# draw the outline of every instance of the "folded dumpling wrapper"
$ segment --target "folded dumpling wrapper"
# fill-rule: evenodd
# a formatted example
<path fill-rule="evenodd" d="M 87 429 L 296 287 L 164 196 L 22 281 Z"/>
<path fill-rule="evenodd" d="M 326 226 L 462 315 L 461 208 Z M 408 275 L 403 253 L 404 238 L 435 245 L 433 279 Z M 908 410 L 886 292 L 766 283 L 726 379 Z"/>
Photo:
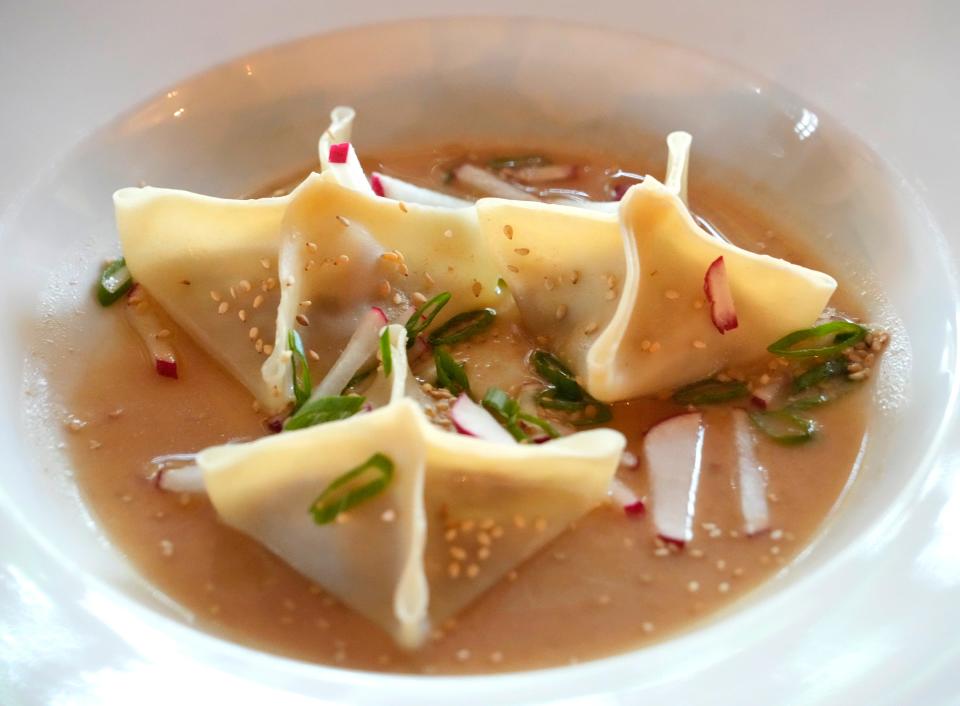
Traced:
<path fill-rule="evenodd" d="M 338 175 L 330 171 L 309 176 L 299 187 L 284 216 L 279 272 L 281 295 L 277 317 L 274 352 L 263 366 L 263 375 L 275 396 L 270 408 L 284 407 L 293 397 L 290 365 L 284 358 L 288 333 L 295 327 L 298 315 L 309 324 L 300 328 L 305 346 L 316 353 L 312 365 L 320 375 L 328 369 L 370 306 L 381 307 L 390 322 L 405 322 L 417 304 L 417 293 L 427 298 L 444 291 L 453 295 L 435 325 L 461 312 L 491 306 L 504 316 L 514 307 L 509 294 L 498 287 L 500 272 L 480 230 L 475 208 L 453 209 L 405 203 L 344 186 Z"/>
<path fill-rule="evenodd" d="M 696 222 L 681 197 L 685 190 L 689 136 L 671 134 L 670 188 L 650 176 L 627 192 L 617 214 L 546 204 L 483 198 L 477 205 L 480 222 L 514 297 L 527 330 L 542 339 L 579 375 L 590 394 L 607 403 L 651 394 L 706 377 L 728 366 L 750 362 L 764 355 L 766 346 L 791 331 L 809 326 L 819 317 L 837 285 L 828 275 L 737 247 L 705 232 Z M 711 263 L 722 255 L 739 322 L 738 328 L 721 333 L 713 323 L 704 292 L 704 278 Z"/>
<path fill-rule="evenodd" d="M 401 325 L 388 326 L 393 370 L 387 381 L 392 395 L 387 406 L 343 420 L 240 444 L 231 444 L 207 449 L 197 456 L 208 494 L 223 521 L 257 539 L 305 575 L 390 633 L 399 644 L 413 648 L 423 643 L 431 628 L 462 609 L 509 571 L 558 536 L 576 519 L 604 501 L 626 440 L 620 433 L 605 429 L 586 431 L 540 445 L 500 444 L 442 431 L 429 422 L 419 405 L 403 394 L 407 384 L 406 333 Z M 316 525 L 310 511 L 313 501 L 331 482 L 379 452 L 393 461 L 393 479 L 383 492 L 349 510 L 329 524 Z"/>
<path fill-rule="evenodd" d="M 166 311 L 169 316 L 264 404 L 276 398 L 261 375 L 263 340 L 272 343 L 279 296 L 277 258 L 281 221 L 292 196 L 246 200 L 223 199 L 170 189 L 147 187 L 121 189 L 114 194 L 115 213 L 122 249 L 130 273 Z M 252 328 L 259 334 L 250 337 Z M 255 340 L 261 340 L 259 352 Z"/>

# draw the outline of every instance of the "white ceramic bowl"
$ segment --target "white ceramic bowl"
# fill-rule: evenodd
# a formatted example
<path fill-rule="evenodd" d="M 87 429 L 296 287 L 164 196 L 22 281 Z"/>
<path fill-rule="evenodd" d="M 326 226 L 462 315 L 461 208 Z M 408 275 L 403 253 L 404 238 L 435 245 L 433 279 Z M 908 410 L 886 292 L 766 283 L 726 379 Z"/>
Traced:
<path fill-rule="evenodd" d="M 741 704 L 746 703 L 948 703 L 960 613 L 954 609 L 960 580 L 960 477 L 956 439 L 958 297 L 954 246 L 941 234 L 935 212 L 937 195 L 918 188 L 921 172 L 904 172 L 824 111 L 774 82 L 682 47 L 618 32 L 549 21 L 472 19 L 410 22 L 342 31 L 251 54 L 164 87 L 157 95 L 90 133 L 2 205 L 4 325 L 8 334 L 0 344 L 1 449 L 0 494 L 0 703 L 145 703 L 183 701 L 299 703 L 310 700 L 378 704 L 484 704 L 510 702 Z M 89 306 L 87 286 L 101 258 L 116 250 L 110 195 L 115 188 L 141 181 L 231 196 L 251 189 L 310 159 L 329 107 L 352 103 L 361 114 L 357 140 L 370 149 L 402 141 L 490 135 L 517 141 L 534 135 L 629 152 L 640 135 L 685 128 L 695 135 L 695 161 L 757 183 L 786 203 L 837 267 L 854 272 L 874 315 L 895 327 L 902 366 L 889 366 L 859 480 L 804 557 L 748 599 L 699 629 L 655 647 L 574 667 L 493 677 L 443 678 L 382 676 L 307 665 L 258 653 L 198 632 L 144 583 L 102 537 L 80 503 L 55 443 L 59 428 L 41 424 L 49 390 L 30 374 L 29 354 L 19 333 L 37 312 Z M 13 146 L 14 160 L 29 161 Z"/>

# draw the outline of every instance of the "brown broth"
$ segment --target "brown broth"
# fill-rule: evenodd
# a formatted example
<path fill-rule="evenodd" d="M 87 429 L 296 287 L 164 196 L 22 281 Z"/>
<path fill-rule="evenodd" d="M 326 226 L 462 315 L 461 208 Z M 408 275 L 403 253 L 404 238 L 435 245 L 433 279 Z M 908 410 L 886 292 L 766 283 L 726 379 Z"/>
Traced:
<path fill-rule="evenodd" d="M 333 599 L 256 542 L 221 523 L 205 498 L 159 492 L 149 480 L 153 457 L 265 434 L 249 394 L 172 324 L 182 362 L 180 381 L 157 377 L 120 312 L 85 304 L 79 316 L 55 324 L 74 349 L 48 347 L 41 363 L 69 414 L 86 425 L 65 433 L 80 489 L 107 533 L 133 564 L 161 591 L 190 612 L 197 627 L 264 650 L 314 662 L 368 670 L 451 674 L 528 669 L 596 658 L 662 640 L 743 598 L 754 586 L 778 572 L 808 543 L 852 476 L 863 439 L 869 391 L 860 389 L 816 411 L 823 432 L 811 444 L 788 448 L 762 439 L 758 456 L 767 469 L 774 531 L 750 538 L 741 536 L 738 497 L 731 484 L 734 463 L 728 413 L 722 406 L 706 411 L 705 462 L 698 495 L 695 539 L 679 552 L 656 542 L 648 517 L 628 518 L 610 506 L 597 509 L 436 632 L 423 650 L 400 651 L 384 632 Z M 787 229 L 717 185 L 691 181 L 691 199 L 696 211 L 739 244 L 817 268 L 819 260 L 795 244 Z M 462 146 L 366 158 L 367 165 L 438 189 L 445 166 L 469 152 L 480 163 L 495 152 Z M 626 434 L 629 450 L 640 456 L 643 434 L 651 425 L 681 409 L 668 400 L 642 399 L 616 405 L 613 426 Z M 620 164 L 608 155 L 578 156 L 579 178 L 566 186 L 603 199 L 609 175 L 618 169 L 643 173 L 642 165 Z M 641 496 L 647 492 L 643 469 L 619 473 Z M 832 305 L 856 314 L 856 303 L 840 295 Z M 284 189 L 289 178 L 263 189 L 262 194 Z M 555 163 L 569 158 L 553 151 Z"/>

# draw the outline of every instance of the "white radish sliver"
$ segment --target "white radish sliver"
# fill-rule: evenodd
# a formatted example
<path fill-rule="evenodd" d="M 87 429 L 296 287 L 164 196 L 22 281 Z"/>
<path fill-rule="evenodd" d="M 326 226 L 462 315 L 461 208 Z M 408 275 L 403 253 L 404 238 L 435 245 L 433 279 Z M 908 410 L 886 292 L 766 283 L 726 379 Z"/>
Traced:
<path fill-rule="evenodd" d="M 386 315 L 381 309 L 373 307 L 364 315 L 342 353 L 323 380 L 314 388 L 310 400 L 331 396 L 338 396 L 354 376 L 372 357 L 376 350 L 381 329 L 388 323 Z"/>
<path fill-rule="evenodd" d="M 412 184 L 396 178 L 374 172 L 371 179 L 378 181 L 382 189 L 384 197 L 409 203 L 415 203 L 427 206 L 434 206 L 450 208 L 464 208 L 472 206 L 473 202 Z"/>
<path fill-rule="evenodd" d="M 750 536 L 767 530 L 771 526 L 766 491 L 767 482 L 766 471 L 756 458 L 755 439 L 749 418 L 745 411 L 738 409 L 733 411 L 734 435 L 737 454 L 737 464 L 741 511 L 744 522 L 744 531 Z"/>
<path fill-rule="evenodd" d="M 458 181 L 488 196 L 507 199 L 529 201 L 539 201 L 535 196 L 499 178 L 485 169 L 469 164 L 463 164 L 454 171 L 454 175 Z"/>
<path fill-rule="evenodd" d="M 493 442 L 511 444 L 517 443 L 511 434 L 505 430 L 488 411 L 469 398 L 466 394 L 461 394 L 453 404 L 450 411 L 450 418 L 459 432 L 466 435 Z"/>
<path fill-rule="evenodd" d="M 688 132 L 676 131 L 669 134 L 667 138 L 668 152 L 666 175 L 664 185 L 671 191 L 679 196 L 683 202 L 687 204 L 687 188 L 689 157 L 692 141 L 692 137 Z"/>
<path fill-rule="evenodd" d="M 702 457 L 703 433 L 701 413 L 690 413 L 673 417 L 657 424 L 647 434 L 644 441 L 644 447 L 651 487 L 653 520 L 659 536 L 669 540 L 685 543 L 693 539 L 693 523 Z"/>
<path fill-rule="evenodd" d="M 194 493 L 206 493 L 202 471 L 196 464 L 173 469 L 162 469 L 158 472 L 156 480 L 158 487 L 165 491 L 171 492 Z"/>

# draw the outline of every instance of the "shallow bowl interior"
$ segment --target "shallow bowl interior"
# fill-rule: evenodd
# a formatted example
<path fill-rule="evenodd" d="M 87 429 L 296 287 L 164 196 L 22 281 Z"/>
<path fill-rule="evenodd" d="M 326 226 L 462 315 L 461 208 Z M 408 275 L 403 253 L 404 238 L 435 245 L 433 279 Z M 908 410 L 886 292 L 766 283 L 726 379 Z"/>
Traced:
<path fill-rule="evenodd" d="M 470 679 L 478 686 L 460 703 L 482 702 L 497 691 L 532 698 L 573 695 L 627 682 L 654 690 L 694 678 L 722 677 L 722 663 L 735 658 L 803 670 L 789 655 L 842 634 L 844 606 L 871 589 L 862 581 L 826 608 L 815 598 L 858 566 L 868 578 L 873 560 L 921 501 L 956 393 L 956 293 L 945 248 L 917 198 L 893 169 L 828 116 L 780 86 L 674 46 L 607 31 L 539 21 L 472 19 L 415 22 L 358 29 L 303 40 L 230 62 L 179 83 L 88 137 L 32 187 L 5 226 L 2 288 L 7 305 L 0 314 L 6 331 L 24 332 L 38 315 L 91 307 L 88 287 L 101 260 L 117 250 L 110 195 L 114 189 L 143 182 L 229 196 L 246 193 L 311 160 L 331 106 L 350 103 L 360 111 L 356 139 L 366 149 L 473 138 L 513 142 L 555 142 L 628 154 L 649 150 L 649 136 L 684 128 L 695 135 L 693 170 L 703 178 L 724 178 L 749 198 L 764 200 L 804 227 L 815 247 L 860 287 L 873 317 L 896 330 L 899 364 L 886 366 L 859 479 L 805 557 L 735 608 L 695 632 L 635 653 L 541 675 Z M 195 632 L 176 609 L 150 590 L 102 536 L 80 503 L 57 445 L 59 425 L 42 422 L 56 402 L 29 363 L 35 346 L 24 333 L 0 341 L 3 428 L 0 437 L 7 459 L 0 469 L 0 500 L 7 511 L 4 523 L 18 540 L 13 557 L 37 571 L 23 575 L 24 592 L 54 598 L 46 610 L 61 612 L 66 636 L 83 624 L 87 638 L 71 637 L 52 658 L 81 661 L 90 641 L 148 665 L 172 661 L 194 671 L 215 664 L 222 684 L 237 685 L 250 676 L 271 688 L 309 691 L 320 687 L 372 703 L 403 678 L 355 674 L 268 657 Z M 448 699 L 451 680 L 435 679 L 418 687 L 417 703 Z M 905 273 L 923 273 L 923 290 Z"/>

